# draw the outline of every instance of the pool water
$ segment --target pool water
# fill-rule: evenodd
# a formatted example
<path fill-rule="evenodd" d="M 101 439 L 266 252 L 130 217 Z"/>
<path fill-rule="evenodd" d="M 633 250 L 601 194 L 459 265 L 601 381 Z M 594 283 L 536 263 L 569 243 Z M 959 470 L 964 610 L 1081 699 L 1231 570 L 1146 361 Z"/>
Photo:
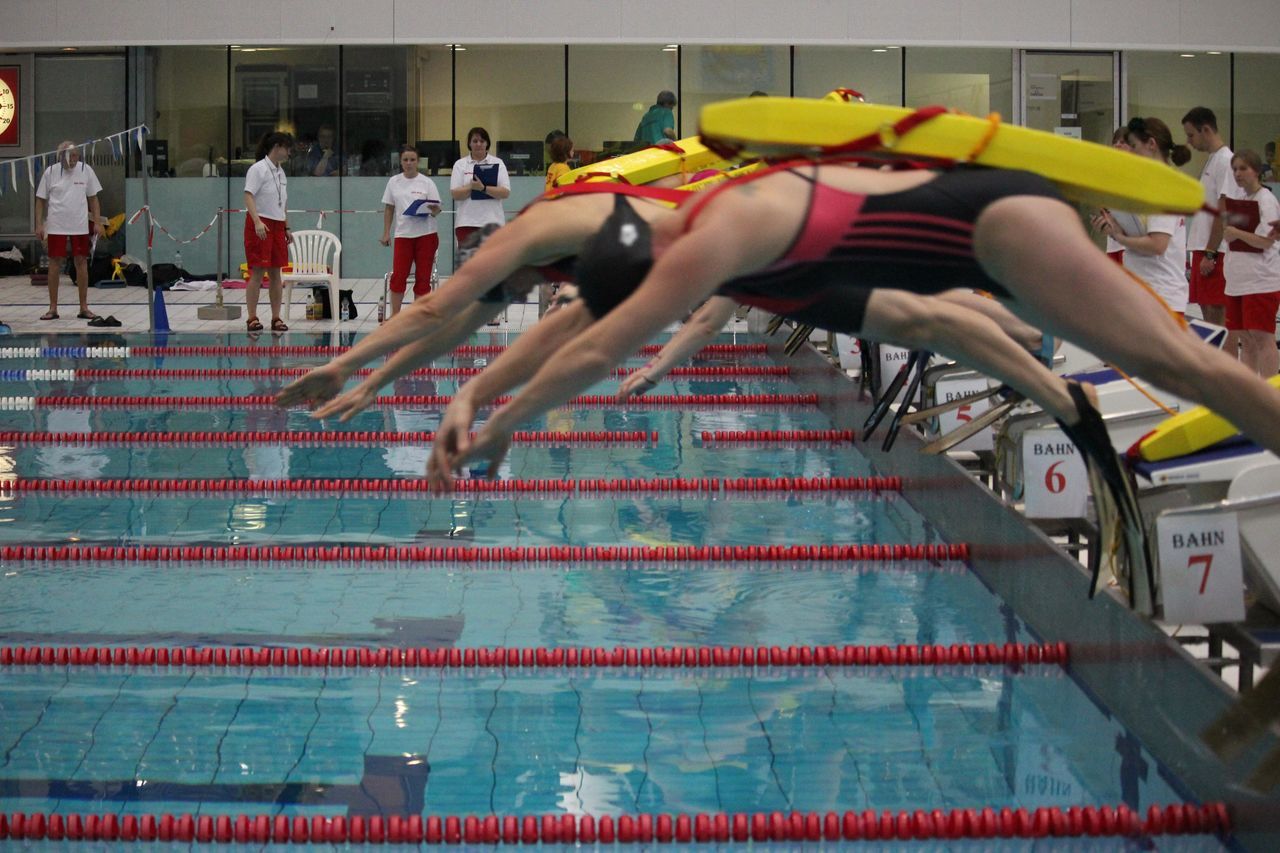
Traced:
<path fill-rule="evenodd" d="M 1126 804 L 1136 810 L 1187 798 L 1181 785 L 1057 665 L 974 666 L 618 668 L 378 668 L 17 666 L 0 678 L 0 810 L 55 813 L 488 814 L 893 810 Z M 718 645 L 876 645 L 1031 642 L 1039 639 L 961 563 L 903 562 L 545 564 L 10 562 L 0 567 L 0 645 L 433 648 Z M 892 492 L 389 496 L 384 494 L 253 495 L 0 493 L 0 544 L 84 545 L 783 545 L 939 542 L 930 522 Z M 702 444 L 703 430 L 832 428 L 817 407 L 618 407 L 554 411 L 526 429 L 658 431 L 658 443 L 514 447 L 499 478 L 820 477 L 881 474 L 848 444 L 810 443 L 800 447 Z M 36 446 L 17 443 L 0 449 L 2 479 L 405 478 L 421 476 L 426 446 Z M 439 407 L 372 408 L 347 425 L 319 424 L 300 411 L 94 408 L 4 412 L 3 429 L 29 431 L 433 430 Z M 234 380 L 2 381 L 0 395 L 235 395 L 272 393 L 281 382 Z M 665 381 L 654 394 L 797 393 L 785 377 Z M 164 358 L 165 366 L 297 366 L 317 358 L 241 357 Z M 118 359 L 5 359 L 4 369 L 119 366 Z M 451 394 L 456 381 L 410 379 L 396 394 Z M 742 355 L 699 364 L 762 364 L 760 357 Z M 474 365 L 476 358 L 456 358 L 438 366 Z M 1177 841 L 1203 850 L 1203 838 Z"/>

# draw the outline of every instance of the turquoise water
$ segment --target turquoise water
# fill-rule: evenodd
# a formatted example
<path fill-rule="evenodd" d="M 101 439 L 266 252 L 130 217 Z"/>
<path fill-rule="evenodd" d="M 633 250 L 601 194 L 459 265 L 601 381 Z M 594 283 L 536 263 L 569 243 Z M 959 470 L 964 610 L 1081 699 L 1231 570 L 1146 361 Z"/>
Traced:
<path fill-rule="evenodd" d="M 640 670 L 366 669 L 15 667 L 0 679 L 0 811 L 351 814 L 403 813 L 508 814 L 958 808 L 1163 803 L 1185 799 L 1179 785 L 1056 665 L 1007 670 L 999 667 Z M 0 565 L 0 645 L 461 647 L 979 643 L 1035 640 L 1017 617 L 959 564 L 669 564 L 528 566 L 139 564 Z M 940 541 L 931 524 L 896 494 L 838 494 L 390 497 L 382 496 L 9 495 L 0 498 L 0 542 L 7 544 L 272 544 L 583 545 L 923 543 Z M 850 447 L 701 446 L 703 429 L 830 429 L 817 408 L 611 409 L 557 411 L 526 428 L 659 431 L 656 446 L 516 446 L 499 477 L 609 478 L 868 475 L 880 473 Z M 420 475 L 425 447 L 16 447 L 0 448 L 0 474 L 22 478 L 400 478 Z M 302 429 L 431 430 L 441 412 L 403 408 L 368 411 L 347 427 L 315 423 L 302 412 L 96 409 L 4 413 L 4 429 L 69 431 Z M 0 394 L 270 394 L 271 382 L 116 380 L 100 382 L 4 382 Z M 793 383 L 771 379 L 666 382 L 656 393 L 795 393 Z M 105 359 L 8 360 L 2 368 L 108 366 Z M 254 358 L 165 359 L 167 366 L 254 366 Z M 413 380 L 397 393 L 452 393 L 456 384 Z"/>

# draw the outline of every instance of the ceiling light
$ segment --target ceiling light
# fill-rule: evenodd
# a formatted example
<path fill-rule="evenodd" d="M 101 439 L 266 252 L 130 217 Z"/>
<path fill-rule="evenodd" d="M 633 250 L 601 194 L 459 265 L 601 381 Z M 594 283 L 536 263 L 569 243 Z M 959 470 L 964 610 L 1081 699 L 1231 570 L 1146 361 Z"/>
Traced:
<path fill-rule="evenodd" d="M 880 53 L 884 53 L 888 52 L 888 48 L 875 48 L 871 50 L 873 51 L 872 52 Z"/>
<path fill-rule="evenodd" d="M 1196 54 L 1190 53 L 1182 53 L 1179 57 L 1186 58 L 1194 58 Z"/>
<path fill-rule="evenodd" d="M 1209 55 L 1220 55 L 1223 53 L 1220 51 L 1212 50 L 1205 52 Z"/>

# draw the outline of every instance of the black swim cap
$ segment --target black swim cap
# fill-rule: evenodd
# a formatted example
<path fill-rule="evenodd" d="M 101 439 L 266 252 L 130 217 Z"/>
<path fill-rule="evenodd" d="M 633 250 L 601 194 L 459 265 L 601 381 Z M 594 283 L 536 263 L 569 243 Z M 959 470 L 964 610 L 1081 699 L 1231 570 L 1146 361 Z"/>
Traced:
<path fill-rule="evenodd" d="M 653 265 L 651 226 L 637 214 L 624 195 L 617 195 L 614 209 L 601 228 L 578 255 L 577 276 L 580 296 L 591 314 L 598 319 L 605 315 L 631 295 L 644 279 Z"/>
<path fill-rule="evenodd" d="M 506 279 L 495 285 L 477 301 L 484 303 L 508 303 L 523 299 L 533 287 L 542 282 L 543 278 L 531 268 L 526 267 L 518 270 Z M 460 243 L 459 247 L 457 268 L 461 268 L 475 253 L 501 226 L 494 223 L 489 223 L 471 234 Z"/>

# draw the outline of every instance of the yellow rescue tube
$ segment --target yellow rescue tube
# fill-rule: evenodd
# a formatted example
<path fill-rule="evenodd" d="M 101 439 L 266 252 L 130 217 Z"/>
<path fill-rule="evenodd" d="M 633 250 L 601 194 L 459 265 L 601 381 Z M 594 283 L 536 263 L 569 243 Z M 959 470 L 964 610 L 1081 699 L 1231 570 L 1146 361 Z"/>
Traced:
<path fill-rule="evenodd" d="M 703 106 L 700 118 L 700 135 L 715 146 L 727 146 L 743 157 L 776 157 L 790 155 L 821 155 L 830 149 L 878 132 L 882 143 L 872 150 L 909 156 L 969 161 L 992 167 L 1032 171 L 1055 182 L 1067 198 L 1083 203 L 1141 213 L 1195 213 L 1205 201 L 1200 182 L 1160 162 L 1111 147 L 1008 124 L 993 124 L 992 120 L 953 113 L 938 114 L 895 138 L 890 128 L 914 113 L 913 109 L 831 99 L 757 97 L 718 102 Z"/>
<path fill-rule="evenodd" d="M 723 157 L 707 148 L 697 135 L 672 142 L 670 147 L 650 147 L 599 162 L 584 165 L 561 176 L 555 183 L 558 187 L 583 181 L 597 182 L 623 181 L 637 185 L 644 184 L 682 173 L 691 174 L 706 168 L 723 168 L 730 164 Z"/>
<path fill-rule="evenodd" d="M 1137 443 L 1140 457 L 1147 461 L 1159 461 L 1189 455 L 1238 434 L 1239 430 L 1224 418 L 1204 407 L 1197 407 L 1169 418 Z M 1280 374 L 1267 381 L 1274 387 L 1280 390 Z"/>

